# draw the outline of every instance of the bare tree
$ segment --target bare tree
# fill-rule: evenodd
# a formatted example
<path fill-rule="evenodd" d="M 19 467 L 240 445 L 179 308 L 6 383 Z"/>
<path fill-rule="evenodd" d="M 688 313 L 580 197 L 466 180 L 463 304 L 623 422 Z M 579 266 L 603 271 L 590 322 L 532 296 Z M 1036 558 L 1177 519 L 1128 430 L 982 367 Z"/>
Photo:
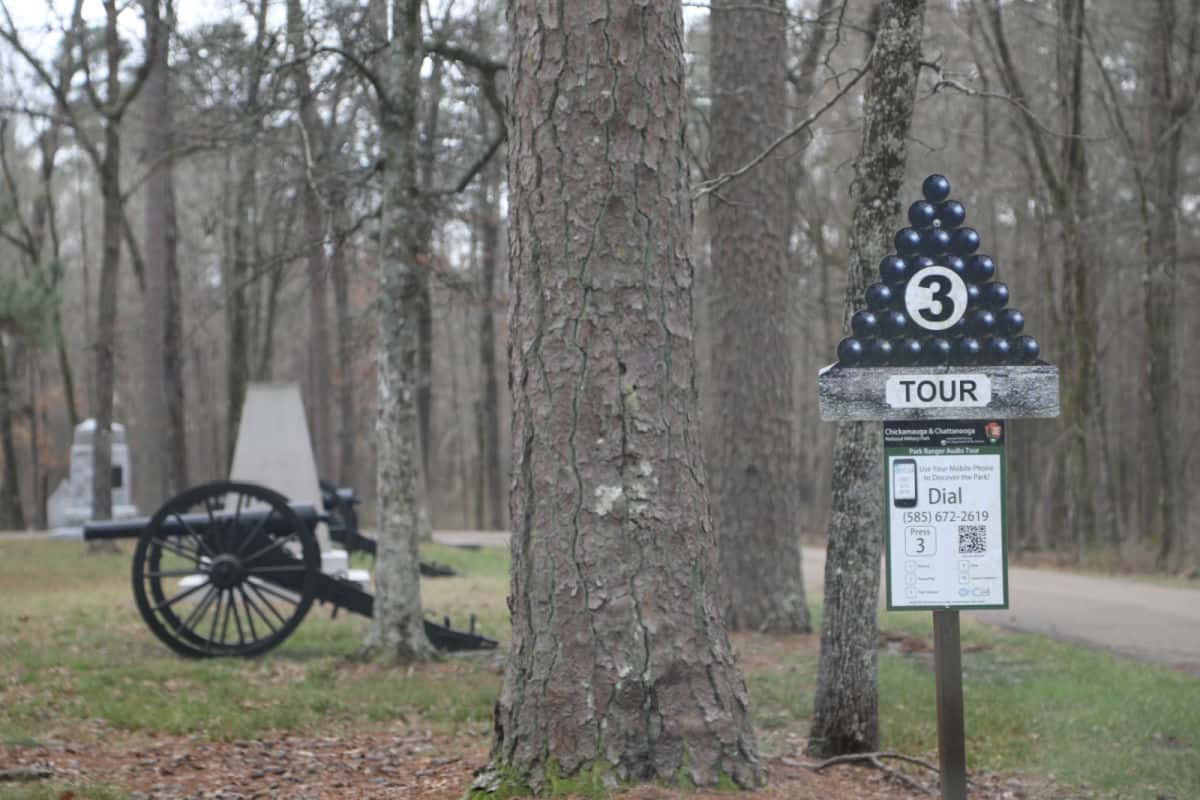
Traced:
<path fill-rule="evenodd" d="M 879 735 L 877 670 L 876 666 L 877 608 L 883 518 L 881 485 L 882 445 L 878 423 L 843 423 L 838 426 L 833 465 L 833 505 L 828 537 L 820 658 L 808 752 L 819 757 L 878 750 Z M 925 9 L 924 0 L 884 0 L 871 57 L 871 74 L 864 98 L 863 136 L 852 187 L 854 213 L 850 231 L 850 266 L 844 306 L 844 328 L 871 280 L 876 265 L 889 250 L 900 212 L 900 190 L 903 178 L 920 61 Z"/>
<path fill-rule="evenodd" d="M 379 94 L 381 142 L 386 165 L 386 185 L 380 236 L 377 364 L 377 425 L 378 556 L 375 572 L 375 612 L 364 646 L 365 654 L 403 661 L 427 659 L 433 651 L 424 632 L 420 595 L 418 560 L 418 473 L 421 468 L 415 370 L 416 334 L 415 315 L 420 286 L 417 273 L 420 268 L 417 235 L 422 228 L 419 218 L 426 210 L 419 195 L 417 167 L 417 118 L 421 65 L 424 58 L 420 0 L 391 0 L 391 32 Z"/>

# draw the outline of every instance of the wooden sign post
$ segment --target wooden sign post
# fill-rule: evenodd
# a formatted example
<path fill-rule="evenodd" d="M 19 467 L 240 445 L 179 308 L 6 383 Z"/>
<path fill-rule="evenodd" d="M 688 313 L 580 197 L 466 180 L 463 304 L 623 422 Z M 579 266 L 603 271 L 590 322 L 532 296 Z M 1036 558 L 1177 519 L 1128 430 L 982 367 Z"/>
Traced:
<path fill-rule="evenodd" d="M 867 288 L 864 305 L 851 319 L 852 334 L 838 344 L 838 362 L 823 369 L 818 376 L 820 416 L 827 421 L 878 421 L 883 423 L 886 592 L 888 610 L 932 610 L 941 786 L 943 800 L 965 800 L 967 787 L 959 610 L 1008 608 L 1005 444 L 1009 419 L 1054 416 L 1059 414 L 1058 368 L 1038 360 L 1039 346 L 1034 338 L 1022 334 L 1024 316 L 1008 306 L 1008 286 L 993 280 L 996 266 L 990 257 L 974 253 L 980 242 L 977 232 L 963 226 L 965 207 L 949 198 L 949 181 L 933 174 L 923 184 L 924 199 L 909 207 L 910 226 L 895 234 L 896 253 L 880 262 L 881 281 Z"/>

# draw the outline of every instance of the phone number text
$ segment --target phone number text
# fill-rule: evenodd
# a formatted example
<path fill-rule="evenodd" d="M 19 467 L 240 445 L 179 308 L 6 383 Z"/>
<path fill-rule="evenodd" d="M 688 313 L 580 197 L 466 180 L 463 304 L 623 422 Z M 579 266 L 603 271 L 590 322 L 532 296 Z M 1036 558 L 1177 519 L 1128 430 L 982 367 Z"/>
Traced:
<path fill-rule="evenodd" d="M 938 511 L 903 511 L 903 523 L 948 523 L 971 522 L 988 522 L 990 517 L 990 512 L 986 510 L 942 510 Z"/>

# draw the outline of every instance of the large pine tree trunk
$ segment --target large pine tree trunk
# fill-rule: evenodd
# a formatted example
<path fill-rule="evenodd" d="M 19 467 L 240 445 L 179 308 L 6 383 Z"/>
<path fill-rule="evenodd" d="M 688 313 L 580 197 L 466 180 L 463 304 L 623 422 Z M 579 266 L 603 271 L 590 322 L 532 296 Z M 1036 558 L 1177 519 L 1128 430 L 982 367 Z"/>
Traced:
<path fill-rule="evenodd" d="M 809 753 L 820 757 L 878 749 L 879 735 L 876 653 L 878 596 L 882 532 L 882 441 L 879 423 L 844 423 L 838 426 L 834 455 L 832 513 L 828 537 L 821 644 Z M 844 316 L 844 325 L 861 299 L 879 261 L 890 251 L 893 234 L 900 222 L 900 193 L 907 157 L 907 138 L 911 123 L 920 58 L 925 0 L 885 0 L 872 55 L 872 71 L 864 99 L 864 130 L 852 191 L 855 208 L 850 233 L 850 265 Z"/>
<path fill-rule="evenodd" d="M 786 165 L 781 152 L 747 176 L 728 185 L 712 203 L 712 279 L 710 303 L 715 337 L 712 354 L 717 399 L 714 418 L 716 448 L 707 460 L 713 485 L 713 512 L 719 534 L 726 619 L 732 629 L 755 629 L 779 632 L 808 632 L 811 628 L 804 594 L 799 535 L 799 500 L 794 431 L 795 408 L 789 316 L 793 307 L 788 267 L 788 193 Z M 732 171 L 761 153 L 785 130 L 787 107 L 786 5 L 780 0 L 749 6 L 739 0 L 717 0 L 712 10 L 712 124 L 711 169 L 716 173 Z"/>
<path fill-rule="evenodd" d="M 378 383 L 377 438 L 378 556 L 375 569 L 375 611 L 363 649 L 367 655 L 405 661 L 427 658 L 433 651 L 424 633 L 418 568 L 420 439 L 417 415 L 415 360 L 417 340 L 414 322 L 419 291 L 417 249 L 423 206 L 418 191 L 416 164 L 416 122 L 422 58 L 420 0 L 393 0 L 393 36 L 387 54 L 387 82 L 390 97 L 381 100 L 380 128 L 387 168 L 386 193 L 382 216 L 382 247 L 379 282 L 377 379 Z"/>
<path fill-rule="evenodd" d="M 682 137 L 686 107 L 682 54 L 683 24 L 680 4 L 590 0 L 545 7 L 533 0 L 514 0 L 507 9 L 511 34 L 509 128 L 511 315 L 514 477 L 510 503 L 513 524 L 512 647 L 496 712 L 493 766 L 476 785 L 544 788 L 552 776 L 573 776 L 593 791 L 620 779 L 755 786 L 763 777 L 746 708 L 746 692 L 728 641 L 719 596 L 716 541 L 709 516 L 701 450 L 690 293 L 694 273 L 687 254 L 691 217 Z"/>

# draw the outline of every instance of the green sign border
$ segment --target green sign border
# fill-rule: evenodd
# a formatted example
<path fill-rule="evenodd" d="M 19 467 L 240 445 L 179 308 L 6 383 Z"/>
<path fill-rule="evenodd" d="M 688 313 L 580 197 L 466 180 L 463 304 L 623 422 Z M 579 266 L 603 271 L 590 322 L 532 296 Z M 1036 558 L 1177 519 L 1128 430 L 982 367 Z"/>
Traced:
<path fill-rule="evenodd" d="M 1007 610 L 1009 605 L 1008 546 L 1007 522 L 1008 516 L 1007 495 L 1006 455 L 1004 445 L 954 445 L 954 447 L 970 447 L 978 450 L 979 455 L 1000 455 L 1001 523 L 1003 604 L 969 604 L 915 605 L 894 606 L 892 602 L 891 509 L 891 482 L 888 478 L 888 459 L 892 456 L 911 456 L 913 448 L 928 451 L 932 447 L 924 444 L 918 448 L 904 447 L 885 447 L 883 451 L 884 499 L 884 540 L 886 595 L 886 611 L 988 610 Z M 921 455 L 928 456 L 928 452 Z"/>

